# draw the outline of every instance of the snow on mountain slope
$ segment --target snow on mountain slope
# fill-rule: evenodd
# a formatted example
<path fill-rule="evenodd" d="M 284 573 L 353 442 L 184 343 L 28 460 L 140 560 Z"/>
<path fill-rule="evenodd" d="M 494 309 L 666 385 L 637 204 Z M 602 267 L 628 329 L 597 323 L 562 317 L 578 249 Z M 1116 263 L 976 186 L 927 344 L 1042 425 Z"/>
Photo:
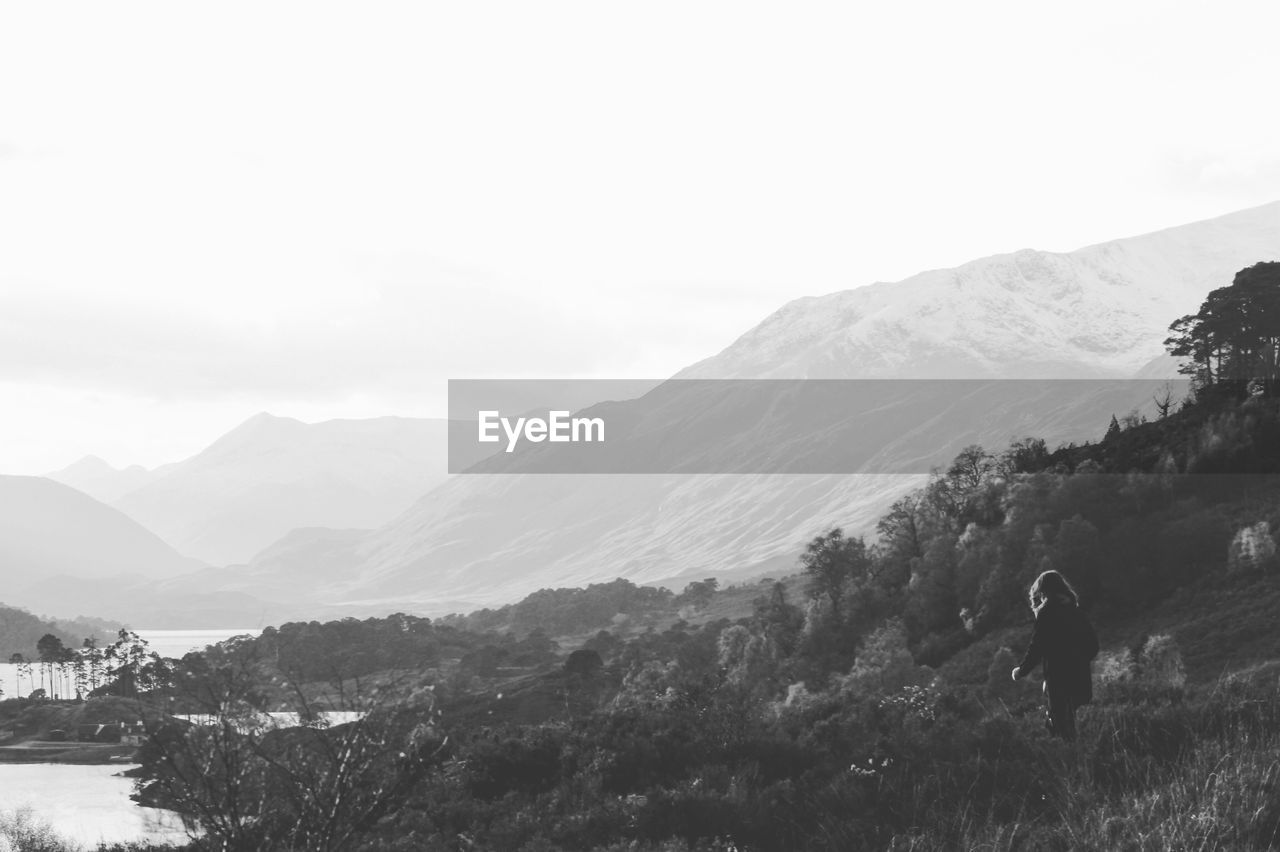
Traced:
<path fill-rule="evenodd" d="M 1211 289 L 1229 284 L 1235 271 L 1261 261 L 1280 260 L 1280 201 L 1213 219 L 1062 253 L 1024 250 L 974 261 L 953 269 L 927 271 L 897 283 L 881 283 L 789 303 L 718 354 L 681 371 L 676 378 L 832 378 L 1131 377 L 1162 353 L 1169 322 L 1196 309 Z"/>
<path fill-rule="evenodd" d="M 385 524 L 445 477 L 445 421 L 389 417 L 364 420 L 334 420 L 311 424 L 263 413 L 252 418 L 189 459 L 167 467 L 159 477 L 120 498 L 115 505 L 182 552 L 216 565 L 244 562 L 292 530 L 302 527 L 370 528 Z"/>

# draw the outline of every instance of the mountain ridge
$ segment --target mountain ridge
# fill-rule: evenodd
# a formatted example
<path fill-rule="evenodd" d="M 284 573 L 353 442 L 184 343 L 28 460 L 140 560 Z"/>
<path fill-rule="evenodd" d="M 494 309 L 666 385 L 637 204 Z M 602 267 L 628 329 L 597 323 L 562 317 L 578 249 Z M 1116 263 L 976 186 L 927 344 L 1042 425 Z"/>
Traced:
<path fill-rule="evenodd" d="M 981 258 L 955 267 L 924 271 L 897 282 L 883 282 L 790 301 L 718 353 L 678 372 L 674 378 L 981 378 L 1130 377 L 1164 352 L 1161 343 L 1169 321 L 1195 309 L 1210 288 L 1228 283 L 1233 272 L 1254 262 L 1280 259 L 1280 205 L 1279 201 L 1221 216 L 1059 253 L 1028 249 Z M 1056 288 L 1050 300 L 1036 299 L 1034 280 Z M 983 296 L 980 314 L 956 294 Z M 1119 311 L 1105 312 L 1106 298 L 1124 295 Z M 958 341 L 938 333 L 959 324 Z M 1047 323 L 1042 316 L 1055 314 L 1061 323 Z M 890 347 L 896 336 L 907 346 Z M 1015 362 L 1028 359 L 1030 370 Z"/>

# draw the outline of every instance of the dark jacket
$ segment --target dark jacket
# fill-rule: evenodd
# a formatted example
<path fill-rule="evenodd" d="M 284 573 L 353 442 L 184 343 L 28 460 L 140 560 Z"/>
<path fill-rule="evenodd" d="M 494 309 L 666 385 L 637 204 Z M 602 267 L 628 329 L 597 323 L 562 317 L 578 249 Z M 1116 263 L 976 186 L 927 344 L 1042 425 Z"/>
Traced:
<path fill-rule="evenodd" d="M 1036 616 L 1033 637 L 1019 668 L 1024 676 L 1043 662 L 1046 691 L 1069 699 L 1073 705 L 1087 704 L 1092 700 L 1091 661 L 1099 653 L 1096 635 L 1081 611 L 1075 604 L 1051 598 L 1040 609 Z"/>

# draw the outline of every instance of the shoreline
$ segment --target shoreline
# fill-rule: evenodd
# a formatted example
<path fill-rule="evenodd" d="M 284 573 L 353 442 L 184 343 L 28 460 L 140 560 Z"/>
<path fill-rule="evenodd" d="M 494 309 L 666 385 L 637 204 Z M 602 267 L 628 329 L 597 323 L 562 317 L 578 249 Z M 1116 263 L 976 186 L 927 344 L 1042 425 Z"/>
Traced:
<path fill-rule="evenodd" d="M 0 745 L 0 763 L 95 765 L 124 765 L 137 764 L 137 747 L 114 743 L 57 743 L 37 741 L 33 743 Z"/>

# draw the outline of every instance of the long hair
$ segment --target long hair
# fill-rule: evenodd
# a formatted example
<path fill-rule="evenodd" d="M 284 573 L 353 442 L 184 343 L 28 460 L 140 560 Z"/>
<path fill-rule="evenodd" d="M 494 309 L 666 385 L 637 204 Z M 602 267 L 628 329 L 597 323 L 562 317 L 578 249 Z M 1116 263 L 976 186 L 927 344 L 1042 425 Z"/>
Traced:
<path fill-rule="evenodd" d="M 1078 606 L 1079 600 L 1077 593 L 1064 577 L 1056 569 L 1042 572 L 1032 584 L 1029 591 L 1030 603 L 1034 612 L 1038 614 L 1045 604 L 1052 599 L 1056 599 L 1063 603 Z"/>

